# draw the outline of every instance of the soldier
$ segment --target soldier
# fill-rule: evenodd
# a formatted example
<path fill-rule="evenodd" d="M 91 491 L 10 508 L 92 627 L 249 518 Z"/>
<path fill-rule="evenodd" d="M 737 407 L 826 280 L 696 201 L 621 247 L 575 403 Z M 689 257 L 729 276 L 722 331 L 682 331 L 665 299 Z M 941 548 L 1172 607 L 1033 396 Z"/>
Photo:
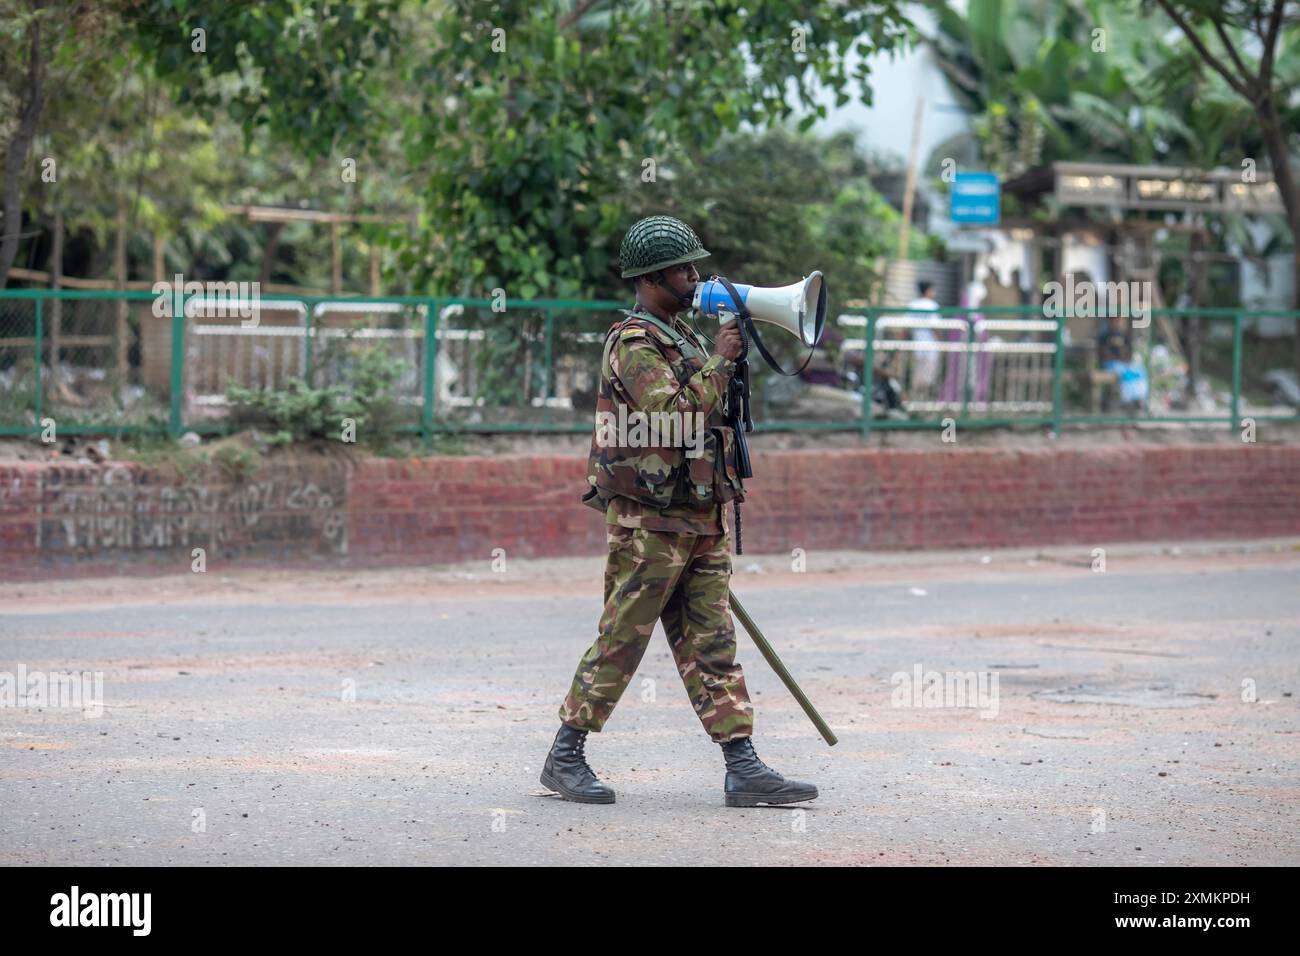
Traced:
<path fill-rule="evenodd" d="M 753 712 L 741 667 L 735 660 L 735 631 L 729 611 L 730 536 L 724 503 L 745 498 L 737 468 L 734 430 L 728 423 L 728 388 L 742 345 L 735 320 L 721 326 L 710 357 L 696 334 L 678 316 L 690 308 L 699 276 L 693 262 L 709 255 L 688 225 L 670 216 L 652 216 L 636 222 L 624 238 L 620 254 L 624 277 L 633 279 L 637 306 L 611 327 L 605 340 L 585 503 L 606 514 L 608 557 L 604 578 L 604 606 L 596 639 L 583 656 L 559 713 L 561 723 L 541 775 L 543 785 L 567 799 L 587 803 L 614 803 L 615 792 L 597 778 L 584 757 L 587 732 L 600 732 L 639 665 L 657 620 L 661 621 L 678 670 L 695 711 L 710 738 L 721 745 L 725 761 L 724 795 L 726 806 L 790 803 L 817 797 L 814 785 L 786 779 L 758 759 L 752 744 Z M 643 427 L 657 418 L 664 428 Z"/>

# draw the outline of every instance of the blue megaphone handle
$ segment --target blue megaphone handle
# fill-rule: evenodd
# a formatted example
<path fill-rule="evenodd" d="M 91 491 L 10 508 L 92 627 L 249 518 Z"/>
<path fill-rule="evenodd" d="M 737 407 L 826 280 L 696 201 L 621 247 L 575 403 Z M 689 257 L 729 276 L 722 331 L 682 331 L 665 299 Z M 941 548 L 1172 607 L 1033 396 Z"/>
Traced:
<path fill-rule="evenodd" d="M 702 314 L 712 316 L 718 315 L 720 308 L 732 313 L 738 313 L 741 304 L 747 301 L 752 285 L 733 283 L 735 289 L 742 299 L 742 303 L 735 303 L 724 285 L 716 279 L 708 279 L 701 285 L 699 310 Z"/>

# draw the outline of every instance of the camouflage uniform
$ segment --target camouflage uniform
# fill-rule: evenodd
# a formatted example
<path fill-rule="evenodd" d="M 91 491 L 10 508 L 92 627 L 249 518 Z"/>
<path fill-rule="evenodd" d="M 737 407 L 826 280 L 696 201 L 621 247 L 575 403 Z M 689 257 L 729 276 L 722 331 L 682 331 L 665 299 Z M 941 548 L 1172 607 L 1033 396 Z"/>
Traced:
<path fill-rule="evenodd" d="M 736 363 L 716 355 L 707 359 L 698 338 L 678 320 L 669 325 L 640 313 L 631 312 L 611 329 L 606 345 L 597 410 L 611 412 L 618 402 L 632 411 L 702 413 L 706 429 L 702 455 L 692 459 L 679 447 L 609 447 L 592 438 L 586 503 L 605 512 L 609 554 L 604 579 L 604 605 L 597 638 L 583 656 L 559 713 L 561 721 L 576 729 L 600 732 L 633 677 L 658 621 L 662 622 L 678 670 L 695 711 L 712 740 L 721 743 L 752 735 L 753 713 L 740 664 L 735 662 L 736 638 L 729 610 L 731 539 L 725 516 L 725 501 L 744 498 L 736 468 L 732 430 L 725 422 L 726 391 Z"/>

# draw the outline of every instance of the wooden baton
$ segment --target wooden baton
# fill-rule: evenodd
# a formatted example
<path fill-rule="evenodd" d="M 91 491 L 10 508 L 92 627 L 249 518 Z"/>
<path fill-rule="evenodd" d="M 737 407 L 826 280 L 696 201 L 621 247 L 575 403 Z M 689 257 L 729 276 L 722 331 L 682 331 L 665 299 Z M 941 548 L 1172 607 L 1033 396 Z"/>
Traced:
<path fill-rule="evenodd" d="M 828 744 L 834 746 L 837 742 L 837 738 L 786 668 L 733 591 L 729 590 L 730 605 L 766 660 L 792 694 Z"/>

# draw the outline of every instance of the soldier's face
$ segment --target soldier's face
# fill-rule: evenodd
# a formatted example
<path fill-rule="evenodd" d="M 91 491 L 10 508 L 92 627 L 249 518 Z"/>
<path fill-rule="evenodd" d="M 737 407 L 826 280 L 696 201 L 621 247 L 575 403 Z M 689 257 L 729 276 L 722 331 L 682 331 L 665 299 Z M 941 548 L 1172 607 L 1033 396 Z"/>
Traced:
<path fill-rule="evenodd" d="M 693 262 L 690 262 L 670 267 L 664 271 L 676 292 L 692 292 L 700 280 L 700 276 Z"/>
<path fill-rule="evenodd" d="M 674 293 L 679 296 L 692 293 L 700 280 L 700 276 L 693 262 L 666 267 L 663 271 L 665 279 L 672 292 L 657 285 L 654 290 L 659 297 L 659 304 L 674 314 L 685 310 L 678 299 L 674 298 Z"/>

